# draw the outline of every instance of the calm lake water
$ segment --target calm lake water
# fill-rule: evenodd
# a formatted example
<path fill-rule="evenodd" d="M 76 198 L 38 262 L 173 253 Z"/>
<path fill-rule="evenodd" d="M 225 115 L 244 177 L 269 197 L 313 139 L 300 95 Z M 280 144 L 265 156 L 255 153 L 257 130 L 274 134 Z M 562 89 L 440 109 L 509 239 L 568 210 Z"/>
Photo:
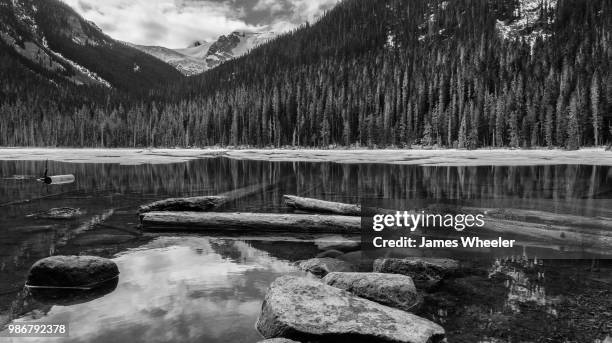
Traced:
<path fill-rule="evenodd" d="M 518 208 L 581 216 L 612 218 L 612 168 L 599 166 L 473 167 L 433 167 L 382 165 L 343 165 L 331 163 L 265 162 L 214 158 L 175 164 L 130 166 L 49 162 L 50 175 L 74 174 L 77 180 L 69 185 L 43 186 L 31 178 L 44 172 L 45 162 L 0 161 L 0 328 L 12 321 L 62 321 L 70 323 L 70 337 L 54 340 L 64 342 L 254 342 L 261 338 L 254 327 L 267 287 L 278 275 L 301 274 L 292 263 L 324 252 L 337 237 L 303 235 L 274 237 L 253 234 L 248 237 L 188 234 L 143 234 L 137 228 L 136 208 L 143 203 L 174 196 L 213 195 L 257 184 L 265 185 L 261 192 L 226 205 L 221 211 L 264 212 L 287 212 L 282 200 L 284 193 L 344 202 L 359 202 L 361 198 L 378 199 L 408 199 L 417 207 L 432 204 L 449 203 L 475 207 Z M 595 342 L 612 332 L 611 269 L 608 261 L 524 260 L 523 253 L 530 259 L 543 250 L 562 254 L 564 247 L 523 239 L 525 245 L 513 256 L 478 255 L 473 261 L 478 272 L 445 285 L 427 297 L 420 315 L 437 321 L 446 328 L 450 342 Z M 113 258 L 121 270 L 118 284 L 100 293 L 63 303 L 34 296 L 23 289 L 29 267 L 38 259 L 57 254 L 89 254 Z M 57 207 L 79 208 L 84 213 L 78 219 L 63 221 L 36 218 L 36 214 Z M 363 264 L 359 252 L 348 249 L 343 258 Z M 491 280 L 487 273 L 494 270 L 508 278 Z"/>

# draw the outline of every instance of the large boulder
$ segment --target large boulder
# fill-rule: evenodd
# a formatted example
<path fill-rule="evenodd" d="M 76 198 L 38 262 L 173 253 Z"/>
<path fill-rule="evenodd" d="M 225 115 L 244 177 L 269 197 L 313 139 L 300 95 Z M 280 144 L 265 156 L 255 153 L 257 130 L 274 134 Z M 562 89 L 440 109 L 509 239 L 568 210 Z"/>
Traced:
<path fill-rule="evenodd" d="M 374 301 L 381 304 L 411 312 L 418 308 L 421 302 L 419 295 L 411 277 L 405 275 L 395 274 L 373 273 L 342 273 L 334 272 L 328 274 L 322 281 L 328 285 L 345 290 L 359 297 Z"/>
<path fill-rule="evenodd" d="M 405 259 L 389 258 L 378 259 L 374 261 L 373 266 L 374 272 L 398 274 L 406 275 L 412 277 L 415 283 L 418 288 L 428 289 L 436 285 L 447 275 L 457 272 L 460 267 L 459 262 L 451 259 L 441 258 L 414 257 Z"/>
<path fill-rule="evenodd" d="M 308 260 L 298 261 L 297 265 L 300 269 L 311 273 L 319 277 L 323 277 L 331 272 L 351 272 L 357 269 L 351 264 L 342 260 L 333 258 L 314 258 Z"/>
<path fill-rule="evenodd" d="M 31 268 L 29 272 L 27 285 L 33 287 L 38 288 L 42 287 L 46 288 L 63 287 L 86 288 L 94 288 L 118 276 L 119 272 L 117 265 L 112 261 L 107 259 L 91 256 L 53 256 L 37 261 Z"/>
<path fill-rule="evenodd" d="M 443 341 L 445 330 L 436 323 L 409 313 L 357 297 L 346 291 L 326 285 L 316 280 L 291 276 L 284 276 L 274 281 L 270 287 L 263 303 L 261 314 L 256 327 L 265 338 L 282 337 L 300 341 L 400 342 L 411 343 L 433 343 Z"/>

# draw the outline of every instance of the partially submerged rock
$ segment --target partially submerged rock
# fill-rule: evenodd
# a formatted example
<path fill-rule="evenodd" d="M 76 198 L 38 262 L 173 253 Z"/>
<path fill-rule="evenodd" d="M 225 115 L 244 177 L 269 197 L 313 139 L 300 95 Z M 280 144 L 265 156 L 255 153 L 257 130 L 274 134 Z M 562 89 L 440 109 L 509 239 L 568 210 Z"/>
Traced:
<path fill-rule="evenodd" d="M 331 272 L 350 272 L 355 271 L 355 267 L 353 265 L 341 260 L 334 258 L 315 258 L 307 260 L 300 261 L 296 262 L 299 269 L 309 272 L 319 277 L 323 277 Z"/>
<path fill-rule="evenodd" d="M 322 281 L 328 285 L 345 290 L 359 297 L 374 301 L 378 303 L 410 312 L 415 310 L 421 304 L 421 299 L 411 277 L 405 275 L 395 274 L 373 273 L 342 273 L 334 272 L 328 274 Z"/>
<path fill-rule="evenodd" d="M 71 306 L 86 303 L 103 297 L 113 292 L 117 288 L 119 279 L 116 277 L 108 281 L 97 284 L 95 288 L 91 289 L 80 289 L 48 288 L 36 288 L 34 287 L 28 288 L 29 293 L 36 302 L 47 305 Z"/>
<path fill-rule="evenodd" d="M 53 256 L 40 260 L 33 265 L 29 272 L 27 286 L 34 288 L 63 288 L 92 289 L 118 276 L 119 272 L 117 265 L 112 261 L 107 259 L 91 256 Z"/>
<path fill-rule="evenodd" d="M 414 257 L 402 259 L 390 258 L 378 259 L 373 262 L 374 272 L 398 274 L 406 275 L 412 277 L 417 287 L 427 289 L 436 285 L 447 275 L 456 272 L 460 267 L 459 262 L 451 259 L 438 258 Z"/>
<path fill-rule="evenodd" d="M 42 219 L 69 220 L 74 219 L 79 217 L 84 213 L 79 209 L 72 208 L 66 207 L 60 208 L 55 208 L 45 211 L 28 215 L 27 217 Z"/>
<path fill-rule="evenodd" d="M 316 257 L 319 258 L 336 258 L 342 255 L 344 255 L 344 253 L 340 251 L 331 249 L 333 250 L 327 250 L 318 254 Z"/>
<path fill-rule="evenodd" d="M 324 250 L 336 250 L 344 252 L 350 252 L 358 250 L 361 248 L 361 243 L 358 239 L 358 237 L 353 239 L 341 236 L 331 236 L 329 237 L 319 238 L 315 240 L 315 244 L 319 249 Z"/>
<path fill-rule="evenodd" d="M 274 281 L 267 293 L 257 325 L 258 330 L 265 338 L 284 337 L 300 341 L 361 342 L 391 342 L 424 343 L 440 342 L 444 337 L 444 329 L 436 323 L 409 313 L 357 297 L 343 290 L 329 286 L 312 279 L 289 276 L 285 276 Z"/>

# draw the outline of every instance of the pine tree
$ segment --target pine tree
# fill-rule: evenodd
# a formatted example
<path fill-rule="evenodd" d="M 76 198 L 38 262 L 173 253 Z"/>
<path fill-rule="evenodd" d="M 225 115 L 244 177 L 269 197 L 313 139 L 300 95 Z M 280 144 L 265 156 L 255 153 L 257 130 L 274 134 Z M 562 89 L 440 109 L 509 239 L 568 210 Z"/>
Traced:
<path fill-rule="evenodd" d="M 599 81 L 599 77 L 597 73 L 592 77 L 591 92 L 591 109 L 592 117 L 593 133 L 595 142 L 595 146 L 600 146 L 600 135 L 602 123 L 602 118 L 600 114 L 600 109 L 599 105 L 600 101 Z"/>

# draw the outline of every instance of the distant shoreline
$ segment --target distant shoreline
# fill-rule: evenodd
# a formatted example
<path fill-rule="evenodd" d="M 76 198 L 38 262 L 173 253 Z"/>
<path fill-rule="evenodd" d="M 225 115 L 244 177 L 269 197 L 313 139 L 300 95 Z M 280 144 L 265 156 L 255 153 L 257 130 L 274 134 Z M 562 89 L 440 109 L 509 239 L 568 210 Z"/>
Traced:
<path fill-rule="evenodd" d="M 198 159 L 219 157 L 221 156 L 234 159 L 281 162 L 333 162 L 347 164 L 364 164 L 368 163 L 404 165 L 443 166 L 512 166 L 559 165 L 593 165 L 612 166 L 612 153 L 602 148 L 587 148 L 575 151 L 539 149 L 533 150 L 492 149 L 466 150 L 447 149 L 443 150 L 407 149 L 352 150 L 346 149 L 318 150 L 312 149 L 231 149 L 215 148 L 193 149 L 130 149 L 122 148 L 112 149 L 78 148 L 0 148 L 0 160 L 39 161 L 45 160 L 76 163 L 104 163 L 128 165 L 178 163 Z"/>

